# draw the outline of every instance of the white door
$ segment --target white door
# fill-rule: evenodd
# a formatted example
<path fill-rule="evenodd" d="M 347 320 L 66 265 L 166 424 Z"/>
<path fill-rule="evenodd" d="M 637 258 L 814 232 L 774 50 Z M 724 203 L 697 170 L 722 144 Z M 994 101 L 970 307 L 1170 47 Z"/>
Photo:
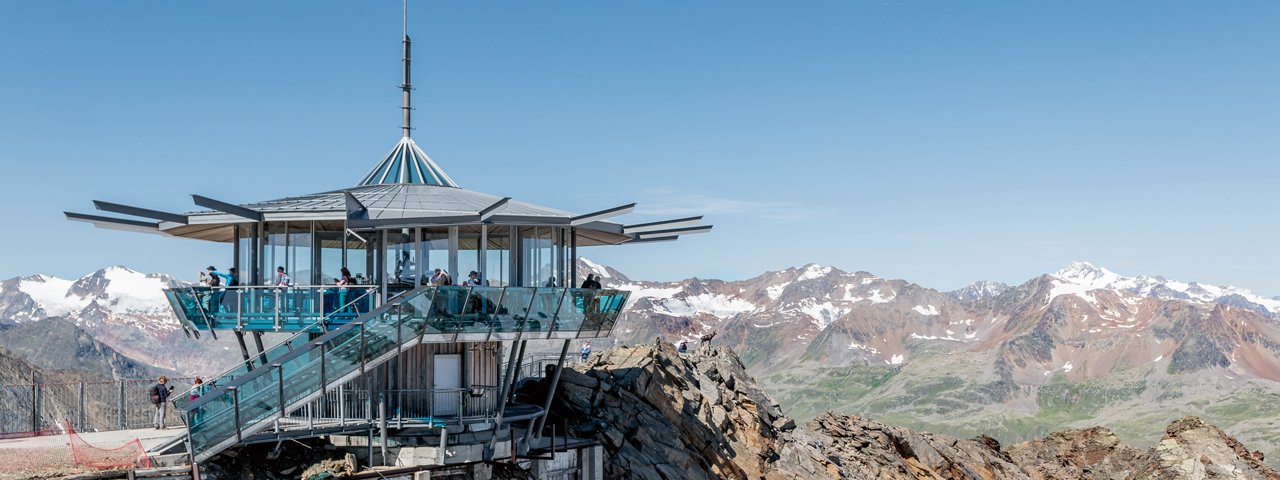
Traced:
<path fill-rule="evenodd" d="M 461 383 L 461 354 L 435 354 L 434 359 L 433 395 L 434 415 L 439 416 L 457 416 L 459 408 Z"/>

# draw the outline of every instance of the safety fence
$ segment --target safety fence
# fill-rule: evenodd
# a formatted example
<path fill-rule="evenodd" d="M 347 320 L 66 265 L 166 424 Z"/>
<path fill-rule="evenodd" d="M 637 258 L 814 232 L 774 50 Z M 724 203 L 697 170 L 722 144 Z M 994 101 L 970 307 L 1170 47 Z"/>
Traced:
<path fill-rule="evenodd" d="M 150 400 L 148 392 L 156 382 L 155 378 L 141 379 L 0 385 L 0 438 L 6 438 L 67 433 L 65 421 L 78 432 L 109 431 L 152 427 L 155 407 Z M 194 378 L 169 378 L 167 384 L 174 387 L 174 396 L 190 389 Z M 165 423 L 167 427 L 182 426 L 182 421 L 167 401 L 163 406 L 167 409 Z"/>

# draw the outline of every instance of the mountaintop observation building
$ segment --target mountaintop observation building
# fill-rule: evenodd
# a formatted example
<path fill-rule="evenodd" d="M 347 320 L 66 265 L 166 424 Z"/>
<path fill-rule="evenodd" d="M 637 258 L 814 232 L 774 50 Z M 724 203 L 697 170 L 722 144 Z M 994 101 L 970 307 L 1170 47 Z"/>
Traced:
<path fill-rule="evenodd" d="M 357 451 L 367 463 L 434 468 L 519 457 L 544 459 L 549 447 L 557 465 L 571 464 L 587 479 L 589 441 L 544 435 L 546 413 L 560 373 L 556 368 L 545 399 L 515 398 L 513 384 L 523 374 L 543 374 L 542 364 L 562 365 L 572 340 L 609 336 L 628 299 L 629 291 L 576 287 L 578 247 L 674 240 L 683 235 L 709 231 L 701 216 L 635 224 L 609 221 L 634 209 L 635 203 L 578 214 L 462 188 L 411 139 L 410 38 L 404 35 L 403 138 L 353 187 L 241 205 L 193 194 L 200 211 L 178 214 L 95 200 L 97 210 L 141 218 L 133 219 L 66 212 L 67 218 L 103 227 L 224 243 L 230 247 L 228 278 L 215 285 L 173 286 L 164 292 L 189 336 L 234 334 L 245 360 L 207 382 L 192 401 L 186 393 L 173 400 L 189 429 L 154 451 L 162 453 L 185 449 L 194 464 L 236 445 L 324 435 Z M 536 361 L 524 359 L 527 340 L 560 339 L 560 355 Z M 288 333 L 284 341 L 265 349 L 263 333 Z M 348 284 L 338 285 L 344 267 L 350 272 Z M 561 457 L 580 448 L 576 462 Z M 256 343 L 251 353 L 245 337 Z"/>

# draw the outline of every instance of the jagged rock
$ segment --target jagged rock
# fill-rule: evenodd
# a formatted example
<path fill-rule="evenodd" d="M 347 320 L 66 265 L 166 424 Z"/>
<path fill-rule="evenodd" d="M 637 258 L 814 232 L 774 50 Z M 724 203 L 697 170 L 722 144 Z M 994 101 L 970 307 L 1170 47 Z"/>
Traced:
<path fill-rule="evenodd" d="M 1150 449 L 1143 473 L 1135 477 L 1143 479 L 1180 478 L 1197 479 L 1262 479 L 1275 480 L 1280 479 L 1280 474 L 1263 463 L 1261 459 L 1219 428 L 1195 417 L 1185 417 L 1171 423 L 1167 428 L 1164 438 Z"/>
<path fill-rule="evenodd" d="M 1054 432 L 1043 438 L 1009 446 L 1008 453 L 1033 479 L 1058 479 L 1075 478 L 1120 479 L 1129 478 L 1141 468 L 1145 452 L 1122 443 L 1110 430 L 1102 427 L 1095 427 L 1083 430 L 1071 429 Z"/>

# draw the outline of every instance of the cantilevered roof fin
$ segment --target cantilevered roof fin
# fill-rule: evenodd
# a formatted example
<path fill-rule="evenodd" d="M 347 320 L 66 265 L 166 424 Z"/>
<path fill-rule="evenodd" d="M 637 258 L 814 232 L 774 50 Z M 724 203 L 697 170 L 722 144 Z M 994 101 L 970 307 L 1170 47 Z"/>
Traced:
<path fill-rule="evenodd" d="M 636 206 L 635 202 L 630 204 L 576 216 L 572 218 L 570 224 L 576 226 L 625 214 L 632 212 Z"/>
<path fill-rule="evenodd" d="M 160 211 L 129 206 L 125 205 L 102 201 L 94 200 L 93 203 L 98 210 L 159 220 L 183 224 L 188 224 L 187 216 Z"/>
<path fill-rule="evenodd" d="M 207 208 L 243 218 L 259 222 L 264 221 L 264 217 L 262 213 L 248 208 L 202 196 L 193 194 L 192 197 L 195 204 Z"/>

